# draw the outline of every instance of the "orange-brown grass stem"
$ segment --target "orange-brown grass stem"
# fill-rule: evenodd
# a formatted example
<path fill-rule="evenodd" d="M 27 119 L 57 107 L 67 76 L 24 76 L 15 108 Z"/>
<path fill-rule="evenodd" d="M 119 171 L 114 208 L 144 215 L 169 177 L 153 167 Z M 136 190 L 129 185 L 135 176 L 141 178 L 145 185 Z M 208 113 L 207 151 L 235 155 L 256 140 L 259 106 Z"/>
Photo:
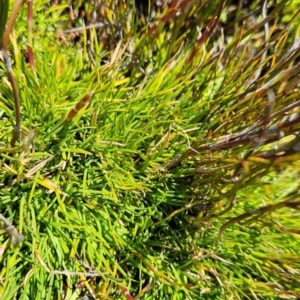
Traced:
<path fill-rule="evenodd" d="M 92 90 L 91 92 L 87 93 L 70 111 L 69 112 L 66 119 L 67 122 L 71 121 L 82 108 L 86 105 L 87 105 L 89 101 L 93 94 Z"/>

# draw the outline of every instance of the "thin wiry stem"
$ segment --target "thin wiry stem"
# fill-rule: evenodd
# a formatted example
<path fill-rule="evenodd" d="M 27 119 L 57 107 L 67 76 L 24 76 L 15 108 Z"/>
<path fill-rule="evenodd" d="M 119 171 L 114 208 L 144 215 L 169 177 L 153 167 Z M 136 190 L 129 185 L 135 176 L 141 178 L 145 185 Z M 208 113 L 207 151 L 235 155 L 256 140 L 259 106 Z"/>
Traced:
<path fill-rule="evenodd" d="M 80 32 L 88 29 L 96 28 L 100 28 L 105 26 L 106 25 L 102 22 L 100 22 L 98 23 L 90 24 L 85 26 L 77 27 L 69 29 L 64 30 L 63 33 L 68 34 Z"/>
<path fill-rule="evenodd" d="M 7 234 L 10 236 L 13 247 L 17 247 L 20 243 L 24 241 L 24 236 L 18 232 L 16 228 L 13 226 L 11 222 L 2 215 L 0 213 L 0 221 L 1 221 L 5 224 L 5 228 L 4 228 Z"/>
<path fill-rule="evenodd" d="M 17 140 L 19 139 L 20 135 L 21 118 L 20 105 L 20 101 L 18 89 L 16 81 L 13 75 L 10 58 L 7 53 L 3 48 L 2 52 L 4 61 L 8 75 L 9 80 L 12 86 L 14 101 L 15 112 L 16 122 L 14 127 L 13 136 L 11 142 L 11 147 L 14 147 Z"/>
<path fill-rule="evenodd" d="M 267 0 L 264 0 L 263 6 L 262 9 L 262 16 L 264 20 L 267 16 Z M 269 36 L 269 24 L 268 22 L 264 24 L 265 34 L 265 42 L 266 44 Z M 251 83 L 255 83 L 258 78 L 260 77 L 262 70 L 262 65 L 257 71 Z M 267 49 L 266 49 L 261 57 L 260 63 L 264 63 L 262 62 L 266 59 L 267 53 Z"/>
<path fill-rule="evenodd" d="M 33 0 L 29 0 L 28 3 L 28 38 L 27 51 L 28 59 L 31 69 L 33 70 L 35 69 L 34 60 L 34 56 L 32 48 L 32 36 L 33 18 Z"/>
<path fill-rule="evenodd" d="M 4 35 L 3 42 L 2 46 L 5 52 L 8 52 L 9 37 L 12 30 L 19 11 L 24 1 L 25 0 L 17 0 L 14 6 L 7 24 L 7 27 Z"/>
<path fill-rule="evenodd" d="M 16 122 L 14 129 L 13 136 L 11 142 L 11 146 L 14 147 L 16 141 L 19 139 L 20 135 L 21 116 L 20 109 L 20 101 L 18 89 L 16 81 L 13 75 L 10 58 L 8 55 L 8 51 L 9 37 L 13 29 L 13 27 L 19 11 L 24 1 L 25 0 L 17 0 L 13 8 L 12 12 L 8 21 L 7 27 L 3 38 L 2 49 L 3 56 L 8 75 L 9 80 L 12 86 L 14 99 Z"/>
<path fill-rule="evenodd" d="M 255 218 L 262 216 L 264 214 L 269 212 L 269 213 L 273 211 L 284 207 L 288 207 L 293 209 L 297 209 L 300 205 L 300 201 L 293 201 L 289 199 L 286 200 L 275 204 L 273 204 L 267 205 L 247 212 L 243 214 L 236 217 L 232 218 L 228 221 L 220 228 L 219 233 L 219 239 L 221 239 L 226 229 L 230 226 L 238 222 L 239 223 L 247 218 L 255 216 Z"/>

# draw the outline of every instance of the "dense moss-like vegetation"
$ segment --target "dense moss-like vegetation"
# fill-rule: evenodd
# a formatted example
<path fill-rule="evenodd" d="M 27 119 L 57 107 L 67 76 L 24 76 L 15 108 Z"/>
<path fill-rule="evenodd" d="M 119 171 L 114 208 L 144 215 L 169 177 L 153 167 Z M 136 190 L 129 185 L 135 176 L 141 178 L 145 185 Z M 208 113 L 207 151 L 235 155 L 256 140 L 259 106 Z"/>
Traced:
<path fill-rule="evenodd" d="M 0 65 L 0 220 L 4 222 L 0 253 L 0 299 L 113 299 L 296 299 L 300 298 L 299 231 L 299 124 L 300 120 L 299 107 L 299 1 L 219 1 L 160 1 L 141 7 L 137 1 L 59 1 L 39 1 L 22 5 L 22 0 L 12 4 L 7 17 L 17 14 L 17 22 L 5 21 L 8 1 L 0 0 L 0 43 L 2 47 Z"/>

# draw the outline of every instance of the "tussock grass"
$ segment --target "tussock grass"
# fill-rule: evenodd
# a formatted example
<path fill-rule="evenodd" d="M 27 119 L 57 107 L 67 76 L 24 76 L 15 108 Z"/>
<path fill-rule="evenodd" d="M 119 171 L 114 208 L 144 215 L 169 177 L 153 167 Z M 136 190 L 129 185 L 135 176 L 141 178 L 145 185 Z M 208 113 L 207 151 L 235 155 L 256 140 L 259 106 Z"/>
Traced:
<path fill-rule="evenodd" d="M 1 251 L 0 299 L 78 299 L 84 296 L 99 299 L 175 299 L 296 299 L 300 297 L 299 234 L 299 39 L 299 16 L 295 7 L 285 0 L 263 12 L 256 1 L 250 11 L 243 7 L 230 6 L 219 0 L 213 9 L 207 1 L 173 3 L 157 11 L 153 21 L 136 13 L 129 3 L 121 4 L 118 10 L 109 1 L 102 17 L 100 6 L 96 11 L 104 26 L 92 26 L 87 30 L 70 28 L 65 4 L 49 5 L 45 2 L 36 2 L 32 32 L 34 60 L 27 64 L 24 55 L 28 50 L 23 40 L 27 22 L 27 11 L 21 11 L 11 38 L 10 53 L 21 99 L 21 132 L 19 141 L 11 146 L 12 130 L 15 123 L 13 95 L 4 64 L 0 61 L 0 99 L 1 214 L 8 218 L 25 237 L 25 241 L 16 249 L 9 248 L 10 238 L 3 231 Z M 89 23 L 93 5 L 87 4 L 85 22 Z M 80 27 L 84 20 L 77 18 L 72 24 Z M 79 0 L 73 7 L 76 13 L 80 5 Z M 79 41 L 75 43 L 75 30 Z"/>

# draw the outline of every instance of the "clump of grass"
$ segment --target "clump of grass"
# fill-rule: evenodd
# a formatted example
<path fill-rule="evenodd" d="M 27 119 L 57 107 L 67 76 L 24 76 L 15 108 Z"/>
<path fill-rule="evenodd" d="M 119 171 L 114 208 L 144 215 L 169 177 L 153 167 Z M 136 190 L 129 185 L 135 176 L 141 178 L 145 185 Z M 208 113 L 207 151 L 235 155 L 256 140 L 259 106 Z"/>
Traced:
<path fill-rule="evenodd" d="M 298 230 L 299 164 L 299 69 L 298 12 L 284 0 L 274 7 L 259 7 L 255 1 L 250 13 L 245 7 L 235 6 L 234 15 L 223 0 L 214 9 L 204 0 L 198 5 L 185 1 L 174 2 L 162 8 L 152 20 L 137 14 L 129 2 L 121 4 L 117 14 L 112 2 L 105 9 L 89 4 L 84 8 L 88 16 L 95 10 L 103 26 L 94 25 L 89 17 L 84 20 L 89 29 L 68 28 L 67 4 L 49 5 L 42 2 L 36 3 L 33 17 L 37 24 L 29 30 L 33 44 L 28 48 L 21 38 L 28 22 L 27 12 L 21 12 L 11 39 L 10 53 L 14 62 L 13 70 L 20 89 L 22 123 L 20 144 L 9 146 L 14 120 L 14 102 L 3 64 L 0 71 L 4 79 L 0 84 L 0 127 L 4 129 L 0 136 L 1 174 L 1 212 L 25 236 L 25 240 L 17 250 L 8 249 L 8 241 L 2 235 L 0 296 L 4 299 L 76 299 L 85 296 L 101 299 L 190 299 L 271 299 L 299 297 L 299 234 Z M 117 36 L 112 33 L 118 22 L 122 23 Z M 30 53 L 29 65 L 20 53 Z M 80 4 L 79 0 L 70 11 L 76 14 Z M 282 20 L 283 11 L 288 11 L 291 18 Z"/>

